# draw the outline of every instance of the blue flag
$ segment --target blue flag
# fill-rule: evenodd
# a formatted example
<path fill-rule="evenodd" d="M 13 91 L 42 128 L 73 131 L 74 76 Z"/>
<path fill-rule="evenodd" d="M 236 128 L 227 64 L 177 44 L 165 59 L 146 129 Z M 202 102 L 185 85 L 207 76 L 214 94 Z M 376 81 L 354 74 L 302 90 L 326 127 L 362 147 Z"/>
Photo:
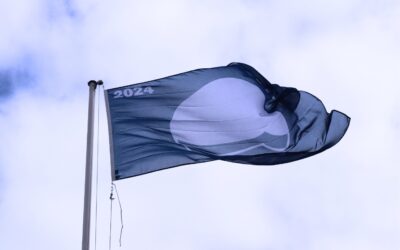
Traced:
<path fill-rule="evenodd" d="M 232 63 L 227 66 L 205 69 L 199 69 L 156 80 L 105 90 L 110 136 L 111 158 L 113 179 L 118 180 L 182 165 L 217 160 L 248 164 L 271 165 L 290 162 L 314 155 L 335 145 L 344 135 L 349 125 L 350 118 L 339 111 L 328 113 L 320 100 L 307 92 L 272 84 L 252 67 L 241 63 Z"/>

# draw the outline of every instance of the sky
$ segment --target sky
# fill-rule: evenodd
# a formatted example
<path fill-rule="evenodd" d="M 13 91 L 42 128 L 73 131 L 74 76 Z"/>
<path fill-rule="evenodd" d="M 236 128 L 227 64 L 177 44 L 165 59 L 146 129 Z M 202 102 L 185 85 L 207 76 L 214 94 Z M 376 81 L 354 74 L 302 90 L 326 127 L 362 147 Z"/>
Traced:
<path fill-rule="evenodd" d="M 400 102 L 398 98 L 400 77 L 400 2 L 395 0 L 275 1 L 245 0 L 216 1 L 174 0 L 167 1 L 34 0 L 2 1 L 0 9 L 0 243 L 1 249 L 61 249 L 81 249 L 88 94 L 87 81 L 102 79 L 106 89 L 158 78 L 198 68 L 221 66 L 233 62 L 243 62 L 253 66 L 272 82 L 310 92 L 322 99 L 328 110 L 337 109 L 353 118 L 348 133 L 335 147 L 311 158 L 279 166 L 251 166 L 218 161 L 181 167 L 116 182 L 123 209 L 123 224 L 122 247 L 119 247 L 120 214 L 117 201 L 113 202 L 111 242 L 113 249 L 152 249 L 306 250 L 336 249 L 391 250 L 400 249 L 400 176 L 397 141 L 400 137 Z M 95 155 L 95 174 L 98 178 L 97 219 L 97 240 L 95 244 L 93 226 L 91 246 L 100 250 L 108 249 L 110 213 L 110 169 L 107 122 L 102 91 L 97 94 L 99 115 L 96 121 L 98 150 Z"/>

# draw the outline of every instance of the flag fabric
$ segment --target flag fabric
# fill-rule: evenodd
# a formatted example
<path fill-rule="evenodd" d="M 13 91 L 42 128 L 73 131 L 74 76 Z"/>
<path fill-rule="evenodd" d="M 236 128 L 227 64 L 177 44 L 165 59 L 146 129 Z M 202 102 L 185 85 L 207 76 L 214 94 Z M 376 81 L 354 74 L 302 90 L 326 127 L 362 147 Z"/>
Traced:
<path fill-rule="evenodd" d="M 227 66 L 195 70 L 151 81 L 105 90 L 110 136 L 111 160 L 113 180 L 117 180 L 183 165 L 218 160 L 247 164 L 270 165 L 285 163 L 297 160 L 317 154 L 335 145 L 344 135 L 350 123 L 350 118 L 341 112 L 334 110 L 328 114 L 323 104 L 318 98 L 304 91 L 272 84 L 252 67 L 242 63 L 232 63 Z"/>

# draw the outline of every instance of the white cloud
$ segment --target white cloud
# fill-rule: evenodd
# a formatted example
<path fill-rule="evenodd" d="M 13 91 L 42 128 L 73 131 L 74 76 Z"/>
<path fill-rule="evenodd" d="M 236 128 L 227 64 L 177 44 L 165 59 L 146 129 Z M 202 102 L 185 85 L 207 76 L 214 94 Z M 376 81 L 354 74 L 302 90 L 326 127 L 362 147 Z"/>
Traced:
<path fill-rule="evenodd" d="M 3 20 L 0 24 L 0 70 L 20 70 L 30 72 L 31 78 L 15 81 L 16 93 L 0 102 L 0 241 L 4 249 L 72 249 L 80 247 L 87 102 L 87 80 L 103 79 L 108 87 L 148 80 L 196 68 L 223 65 L 233 61 L 242 61 L 253 65 L 271 81 L 309 91 L 322 99 L 329 109 L 335 108 L 349 114 L 353 119 L 348 133 L 338 145 L 320 155 L 294 163 L 275 167 L 246 166 L 217 162 L 183 167 L 117 182 L 123 203 L 125 228 L 122 249 L 399 249 L 400 218 L 399 171 L 396 166 L 399 129 L 397 88 L 400 52 L 399 45 L 399 4 L 394 1 L 310 1 L 303 2 L 285 1 L 277 3 L 258 1 L 155 1 L 69 1 L 19 0 L 8 3 L 0 12 Z M 108 249 L 109 165 L 105 111 L 102 107 L 101 132 L 98 249 Z M 114 202 L 113 244 L 117 246 L 119 217 Z"/>

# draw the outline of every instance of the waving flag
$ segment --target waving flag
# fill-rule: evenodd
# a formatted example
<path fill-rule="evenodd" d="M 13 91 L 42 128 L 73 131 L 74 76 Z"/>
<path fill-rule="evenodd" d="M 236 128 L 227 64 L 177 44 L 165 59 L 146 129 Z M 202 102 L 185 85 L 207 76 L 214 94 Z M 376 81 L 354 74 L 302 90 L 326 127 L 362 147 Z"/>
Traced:
<path fill-rule="evenodd" d="M 111 157 L 114 180 L 122 179 L 182 165 L 217 160 L 222 160 L 246 164 L 271 165 L 289 162 L 311 156 L 335 145 L 344 135 L 349 125 L 350 118 L 339 111 L 332 111 L 329 115 L 320 100 L 307 92 L 272 84 L 253 68 L 243 63 L 232 63 L 224 67 L 195 70 L 156 80 L 107 90 L 105 94 L 110 132 Z"/>

